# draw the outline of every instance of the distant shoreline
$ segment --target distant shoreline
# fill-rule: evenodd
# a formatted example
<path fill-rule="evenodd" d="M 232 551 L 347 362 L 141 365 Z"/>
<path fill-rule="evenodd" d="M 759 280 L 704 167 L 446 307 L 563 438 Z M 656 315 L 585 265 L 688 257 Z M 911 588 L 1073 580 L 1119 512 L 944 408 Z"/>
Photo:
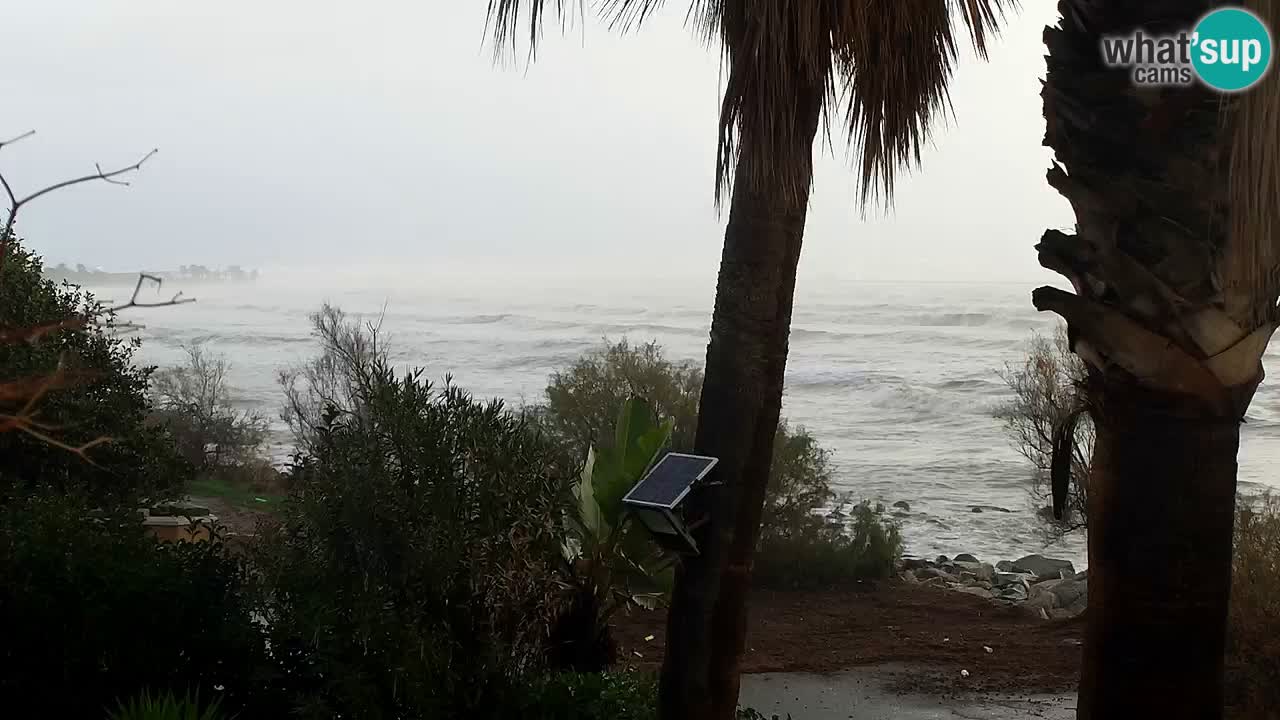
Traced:
<path fill-rule="evenodd" d="M 66 282 L 71 284 L 89 287 L 128 287 L 136 284 L 141 274 L 159 278 L 164 281 L 177 281 L 188 283 L 248 284 L 255 283 L 259 278 L 259 270 L 246 271 L 236 266 L 220 270 L 214 270 L 198 266 L 185 266 L 181 269 L 159 271 L 147 270 L 127 272 L 112 272 L 85 269 L 81 266 L 73 269 L 63 265 L 53 267 L 45 267 L 44 277 L 57 283 Z"/>

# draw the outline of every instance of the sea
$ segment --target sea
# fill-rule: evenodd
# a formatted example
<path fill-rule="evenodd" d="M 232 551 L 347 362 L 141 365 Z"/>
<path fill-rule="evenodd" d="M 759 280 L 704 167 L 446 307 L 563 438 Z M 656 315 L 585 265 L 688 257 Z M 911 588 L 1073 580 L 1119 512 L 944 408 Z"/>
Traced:
<path fill-rule="evenodd" d="M 839 283 L 798 291 L 791 334 L 783 412 L 789 423 L 807 428 L 832 455 L 837 490 L 884 504 L 900 521 L 908 553 L 928 557 L 968 552 L 990 562 L 1038 552 L 1086 566 L 1086 539 L 1077 533 L 1047 547 L 1029 490 L 1031 471 L 993 413 L 1011 397 L 1000 371 L 1022 361 L 1033 333 L 1053 333 L 1057 320 L 1030 307 L 1031 283 Z M 318 276 L 273 281 L 269 275 L 254 285 L 209 285 L 182 289 L 198 301 L 175 307 L 127 310 L 126 319 L 143 325 L 138 361 L 163 367 L 180 361 L 184 344 L 200 343 L 231 361 L 230 379 L 237 405 L 258 410 L 275 422 L 270 446 L 275 460 L 285 463 L 292 448 L 278 415 L 282 395 L 276 379 L 280 370 L 318 353 L 307 317 L 326 302 L 381 325 L 393 360 L 438 380 L 448 376 L 480 398 L 501 398 L 514 407 L 540 403 L 549 375 L 607 340 L 659 341 L 672 359 L 703 362 L 714 300 L 711 283 L 626 288 L 624 284 L 571 279 L 538 284 L 337 281 Z M 1243 427 L 1239 475 L 1244 493 L 1280 486 L 1275 470 L 1280 451 L 1280 390 L 1264 381 Z M 127 288 L 96 288 L 99 298 L 124 300 Z"/>

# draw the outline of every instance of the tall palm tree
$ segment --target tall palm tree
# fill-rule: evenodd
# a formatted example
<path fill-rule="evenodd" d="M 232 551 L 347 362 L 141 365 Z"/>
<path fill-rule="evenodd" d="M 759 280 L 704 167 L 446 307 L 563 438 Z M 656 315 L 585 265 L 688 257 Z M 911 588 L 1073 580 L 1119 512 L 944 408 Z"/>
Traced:
<path fill-rule="evenodd" d="M 717 480 L 700 501 L 710 520 L 697 534 L 702 553 L 680 564 L 670 610 L 660 696 L 662 718 L 728 719 L 734 717 L 747 618 L 745 603 L 780 409 L 796 274 L 813 175 L 812 154 L 820 123 L 845 135 L 859 159 L 862 204 L 891 195 L 899 166 L 918 164 L 932 121 L 948 106 L 947 86 L 957 55 L 957 18 L 980 53 L 1009 0 L 695 0 L 688 15 L 694 28 L 722 51 L 725 79 L 719 126 L 716 199 L 731 194 L 695 442 L 696 451 L 718 457 Z M 582 4 L 556 0 L 489 0 L 489 22 L 500 48 L 522 34 L 526 23 L 532 52 L 544 18 Z M 628 28 L 645 20 L 661 0 L 599 0 L 599 10 L 615 26 Z"/>
<path fill-rule="evenodd" d="M 1079 718 L 1217 718 L 1223 710 L 1223 659 L 1240 423 L 1263 373 L 1261 359 L 1277 322 L 1280 291 L 1280 90 L 1275 73 L 1242 95 L 1220 95 L 1200 86 L 1137 89 L 1126 71 L 1103 67 L 1100 39 L 1141 29 L 1152 37 L 1189 29 L 1216 3 L 1205 0 L 1060 0 L 1061 27 L 1045 29 L 1049 68 L 1043 92 L 1047 144 L 1056 151 L 1048 182 L 1072 203 L 1078 221 L 1075 235 L 1047 231 L 1037 247 L 1041 264 L 1068 277 L 1076 292 L 1040 287 L 1032 296 L 1036 307 L 1065 317 L 1074 351 L 1088 363 L 1090 404 L 1098 435 L 1088 490 L 1090 593 L 1079 708 Z M 1253 0 L 1250 5 L 1275 27 L 1277 0 Z"/>

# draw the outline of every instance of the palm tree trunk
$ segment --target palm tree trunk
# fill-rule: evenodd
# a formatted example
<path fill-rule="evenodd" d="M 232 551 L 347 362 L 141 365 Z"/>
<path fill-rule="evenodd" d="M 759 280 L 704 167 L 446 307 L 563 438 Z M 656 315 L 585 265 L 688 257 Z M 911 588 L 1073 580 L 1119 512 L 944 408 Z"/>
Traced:
<path fill-rule="evenodd" d="M 750 163 L 739 158 L 717 288 L 695 444 L 697 452 L 720 458 L 713 479 L 720 484 L 707 488 L 694 509 L 709 512 L 709 523 L 696 534 L 702 554 L 686 558 L 678 568 L 668 621 L 666 647 L 660 687 L 660 717 L 664 720 L 731 720 L 736 714 L 740 660 L 744 648 L 752 557 L 758 537 L 780 411 L 795 284 L 809 196 L 790 197 L 781 179 L 765 188 L 753 187 L 743 168 Z M 796 134 L 787 147 L 795 161 L 789 171 L 812 177 L 812 150 L 822 99 L 820 87 L 796 102 Z"/>
<path fill-rule="evenodd" d="M 1230 576 L 1239 429 L 1237 421 L 1173 415 L 1178 398 L 1137 397 L 1132 390 L 1110 386 L 1093 393 L 1101 408 L 1095 414 L 1097 441 L 1088 493 L 1090 597 L 1078 711 L 1081 720 L 1145 717 L 1203 719 L 1221 718 L 1223 710 L 1223 663 Z"/>

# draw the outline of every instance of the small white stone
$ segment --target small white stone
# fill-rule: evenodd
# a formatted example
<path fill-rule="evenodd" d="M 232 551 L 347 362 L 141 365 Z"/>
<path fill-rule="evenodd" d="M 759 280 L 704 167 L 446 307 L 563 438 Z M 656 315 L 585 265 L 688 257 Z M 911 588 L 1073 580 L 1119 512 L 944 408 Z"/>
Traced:
<path fill-rule="evenodd" d="M 971 675 L 970 674 L 968 670 L 961 669 L 961 675 L 963 678 L 967 678 Z"/>
<path fill-rule="evenodd" d="M 985 652 L 989 654 L 993 653 L 993 649 L 991 647 L 987 646 L 984 645 L 983 648 Z"/>

